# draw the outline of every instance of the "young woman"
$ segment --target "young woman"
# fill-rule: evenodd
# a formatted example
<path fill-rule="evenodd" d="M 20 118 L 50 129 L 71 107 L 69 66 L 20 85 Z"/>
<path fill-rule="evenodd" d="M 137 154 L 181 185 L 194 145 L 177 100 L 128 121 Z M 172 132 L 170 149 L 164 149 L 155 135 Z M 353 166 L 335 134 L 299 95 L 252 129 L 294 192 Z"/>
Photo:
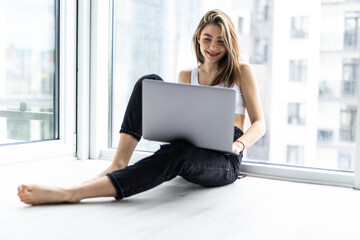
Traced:
<path fill-rule="evenodd" d="M 161 148 L 151 156 L 145 158 L 131 166 L 127 166 L 134 150 L 142 135 L 142 99 L 141 92 L 143 79 L 163 80 L 158 75 L 147 75 L 137 81 L 128 104 L 120 131 L 121 135 L 116 154 L 112 163 L 109 167 L 96 177 L 78 186 L 70 188 L 63 188 L 33 185 L 22 185 L 18 187 L 18 195 L 22 202 L 33 205 L 60 202 L 78 202 L 84 198 L 104 197 L 108 196 L 120 199 L 145 191 L 154 187 L 177 176 L 181 176 L 188 181 L 207 187 L 221 186 L 232 183 L 236 180 L 240 172 L 240 165 L 244 149 L 257 141 L 265 132 L 265 122 L 259 96 L 255 77 L 250 67 L 240 61 L 238 41 L 234 26 L 230 18 L 220 10 L 213 10 L 206 13 L 199 24 L 193 38 L 198 64 L 194 69 L 181 71 L 178 79 L 179 83 L 228 87 L 236 89 L 235 127 L 233 149 L 241 154 L 238 156 L 225 154 L 220 152 L 199 148 L 184 142 L 175 142 L 161 146 Z M 246 110 L 252 125 L 243 133 Z"/>

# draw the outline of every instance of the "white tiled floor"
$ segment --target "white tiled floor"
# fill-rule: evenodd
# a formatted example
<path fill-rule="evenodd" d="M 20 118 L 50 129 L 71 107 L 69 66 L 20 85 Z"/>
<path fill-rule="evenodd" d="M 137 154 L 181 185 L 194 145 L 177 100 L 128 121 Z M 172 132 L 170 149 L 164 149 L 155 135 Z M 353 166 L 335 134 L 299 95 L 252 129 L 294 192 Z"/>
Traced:
<path fill-rule="evenodd" d="M 345 188 L 298 183 L 247 177 L 225 187 L 206 189 L 187 182 L 179 177 L 149 191 L 118 202 L 111 198 L 85 200 L 78 204 L 69 204 L 28 207 L 18 201 L 16 194 L 16 186 L 22 183 L 36 183 L 66 186 L 77 184 L 95 175 L 108 165 L 109 161 L 79 161 L 71 159 L 50 159 L 28 163 L 0 166 L 0 185 L 1 189 L 0 208 L 0 239 L 134 239 L 274 239 L 278 240 L 309 239 L 360 239 L 357 220 L 360 216 L 360 192 L 349 188 Z"/>

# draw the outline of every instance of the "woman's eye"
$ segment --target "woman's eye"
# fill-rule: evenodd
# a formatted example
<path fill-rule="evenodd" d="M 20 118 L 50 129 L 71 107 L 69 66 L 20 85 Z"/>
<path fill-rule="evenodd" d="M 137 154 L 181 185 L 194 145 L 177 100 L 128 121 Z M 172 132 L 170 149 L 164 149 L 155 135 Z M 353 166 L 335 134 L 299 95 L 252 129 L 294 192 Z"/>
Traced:
<path fill-rule="evenodd" d="M 212 40 L 208 38 L 203 39 L 208 42 L 210 42 Z"/>

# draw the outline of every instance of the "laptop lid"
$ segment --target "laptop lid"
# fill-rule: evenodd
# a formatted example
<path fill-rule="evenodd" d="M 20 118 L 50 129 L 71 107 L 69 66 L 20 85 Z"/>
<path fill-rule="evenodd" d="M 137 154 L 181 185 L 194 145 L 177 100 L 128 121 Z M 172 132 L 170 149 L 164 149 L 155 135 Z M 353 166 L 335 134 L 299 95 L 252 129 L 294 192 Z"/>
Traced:
<path fill-rule="evenodd" d="M 143 80 L 143 90 L 143 138 L 148 140 L 164 142 L 169 142 L 177 140 L 187 141 L 196 146 L 203 148 L 211 149 L 233 154 L 232 148 L 234 129 L 235 90 L 227 88 L 194 85 L 174 83 L 150 80 Z"/>

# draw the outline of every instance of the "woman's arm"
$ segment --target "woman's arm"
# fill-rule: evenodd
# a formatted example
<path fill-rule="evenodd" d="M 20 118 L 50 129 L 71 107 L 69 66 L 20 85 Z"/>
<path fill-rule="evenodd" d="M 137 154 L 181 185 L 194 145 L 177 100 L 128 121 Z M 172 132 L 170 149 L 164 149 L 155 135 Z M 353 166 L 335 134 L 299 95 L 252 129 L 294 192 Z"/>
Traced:
<path fill-rule="evenodd" d="M 266 128 L 264 116 L 259 94 L 257 82 L 256 78 L 250 66 L 242 63 L 241 70 L 241 78 L 239 81 L 239 83 L 246 106 L 251 125 L 247 131 L 233 144 L 233 149 L 239 152 L 244 150 L 243 143 L 246 148 L 252 145 L 258 140 L 265 134 Z M 242 142 L 243 144 L 239 143 Z"/>

